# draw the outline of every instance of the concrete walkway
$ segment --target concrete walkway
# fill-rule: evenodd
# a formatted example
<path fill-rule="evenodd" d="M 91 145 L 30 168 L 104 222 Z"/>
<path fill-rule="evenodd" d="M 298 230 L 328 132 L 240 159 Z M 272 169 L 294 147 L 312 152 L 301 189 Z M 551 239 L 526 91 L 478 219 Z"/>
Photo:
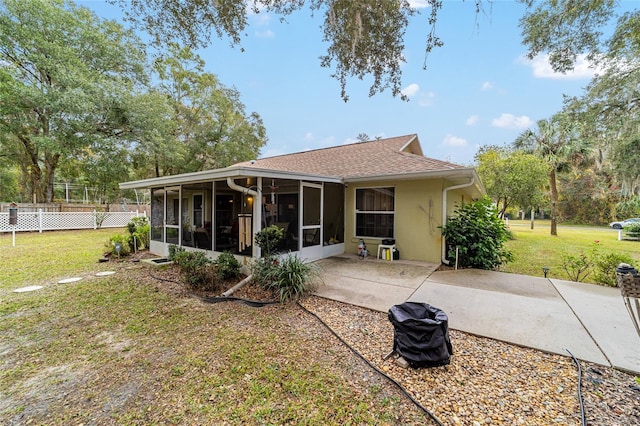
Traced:
<path fill-rule="evenodd" d="M 580 359 L 640 374 L 640 339 L 625 308 L 619 289 L 566 281 L 480 270 L 436 271 L 439 265 L 414 262 L 387 262 L 373 258 L 361 259 L 346 255 L 317 261 L 323 272 L 323 282 L 315 293 L 320 296 L 386 313 L 391 306 L 409 301 L 430 303 L 448 313 L 450 328 L 553 353 L 568 356 L 567 349 Z"/>

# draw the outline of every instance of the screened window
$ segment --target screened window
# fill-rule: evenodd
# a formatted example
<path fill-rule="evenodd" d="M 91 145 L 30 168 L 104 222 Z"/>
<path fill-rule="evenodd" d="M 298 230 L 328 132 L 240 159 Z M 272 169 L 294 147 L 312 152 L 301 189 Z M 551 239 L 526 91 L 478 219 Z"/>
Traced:
<path fill-rule="evenodd" d="M 394 202 L 394 187 L 383 187 L 381 188 L 366 188 L 356 189 L 356 237 L 393 238 L 395 209 Z"/>

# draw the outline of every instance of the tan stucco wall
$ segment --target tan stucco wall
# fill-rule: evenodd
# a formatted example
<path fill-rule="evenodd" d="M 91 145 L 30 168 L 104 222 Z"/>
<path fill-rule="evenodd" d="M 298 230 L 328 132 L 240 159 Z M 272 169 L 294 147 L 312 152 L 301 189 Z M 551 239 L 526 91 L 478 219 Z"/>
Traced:
<path fill-rule="evenodd" d="M 421 180 L 417 181 L 383 181 L 372 183 L 349 183 L 346 191 L 345 238 L 345 252 L 356 254 L 359 240 L 355 235 L 355 188 L 382 187 L 395 187 L 395 209 L 394 236 L 402 259 L 440 263 L 441 255 L 441 233 L 439 228 L 442 224 L 442 196 L 443 188 L 451 185 L 445 185 L 443 180 Z M 449 191 L 447 195 L 447 208 L 449 212 L 455 210 L 455 205 L 463 200 L 462 191 Z M 368 238 L 365 241 L 370 256 L 376 256 L 380 239 Z M 470 197 L 465 197 L 464 201 L 470 201 Z"/>

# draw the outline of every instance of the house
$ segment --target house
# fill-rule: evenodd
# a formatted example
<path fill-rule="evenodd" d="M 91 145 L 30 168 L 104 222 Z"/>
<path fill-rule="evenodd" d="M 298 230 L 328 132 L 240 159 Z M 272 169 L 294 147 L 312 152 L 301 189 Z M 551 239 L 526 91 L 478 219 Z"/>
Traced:
<path fill-rule="evenodd" d="M 121 183 L 121 189 L 146 188 L 151 189 L 151 252 L 166 256 L 170 244 L 207 251 L 213 257 L 224 251 L 230 251 L 246 262 L 247 258 L 261 256 L 253 241 L 253 235 L 264 227 L 274 224 L 282 228 L 285 235 L 280 247 L 310 261 L 344 253 L 357 253 L 359 241 L 364 240 L 371 255 L 375 255 L 383 239 L 394 239 L 401 258 L 438 263 L 443 259 L 444 246 L 439 228 L 458 204 L 479 198 L 485 193 L 475 169 L 425 157 L 416 134 L 325 148 L 239 163 L 227 168 Z"/>

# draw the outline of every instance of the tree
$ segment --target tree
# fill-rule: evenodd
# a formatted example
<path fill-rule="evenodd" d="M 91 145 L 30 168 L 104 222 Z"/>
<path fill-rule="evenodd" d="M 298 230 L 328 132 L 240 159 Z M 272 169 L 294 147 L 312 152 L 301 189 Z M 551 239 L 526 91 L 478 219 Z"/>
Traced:
<path fill-rule="evenodd" d="M 572 162 L 579 161 L 586 149 L 582 140 L 576 138 L 576 130 L 566 116 L 560 113 L 549 119 L 538 120 L 535 131 L 530 129 L 526 130 L 517 137 L 513 144 L 515 148 L 525 150 L 538 156 L 546 161 L 549 166 L 549 179 L 551 214 L 551 235 L 557 235 L 557 227 L 558 211 L 557 207 L 558 199 L 557 173 Z"/>
<path fill-rule="evenodd" d="M 308 6 L 312 13 L 324 13 L 323 37 L 328 46 L 326 54 L 320 57 L 321 67 L 333 68 L 333 76 L 340 82 L 342 98 L 347 101 L 346 85 L 349 78 L 370 76 L 374 79 L 370 87 L 370 96 L 390 88 L 393 96 L 405 97 L 401 92 L 404 37 L 410 18 L 417 13 L 408 0 L 252 0 L 250 9 L 243 1 L 173 0 L 111 0 L 118 3 L 125 11 L 127 18 L 138 26 L 146 28 L 159 45 L 177 40 L 192 48 L 202 47 L 210 42 L 209 35 L 228 36 L 232 45 L 238 45 L 246 28 L 248 13 L 272 12 L 285 17 Z M 427 20 L 430 29 L 425 40 L 425 56 L 435 47 L 443 46 L 435 31 L 435 24 L 443 2 L 439 0 L 424 0 L 430 11 Z M 475 0 L 476 11 L 482 10 L 482 0 Z"/>
<path fill-rule="evenodd" d="M 21 154 L 16 159 L 24 172 L 34 200 L 40 202 L 52 202 L 54 177 L 62 159 L 75 156 L 103 141 L 121 137 L 127 133 L 126 104 L 140 83 L 145 81 L 144 66 L 145 54 L 140 41 L 114 21 L 102 21 L 85 8 L 79 8 L 62 0 L 36 0 L 25 2 L 18 0 L 4 0 L 0 9 L 0 62 L 3 66 L 0 72 L 0 131 L 4 145 L 9 144 Z"/>
<path fill-rule="evenodd" d="M 586 54 L 589 61 L 595 61 L 599 59 L 606 45 L 601 28 L 613 18 L 617 0 L 573 0 L 540 2 L 533 0 L 521 0 L 529 9 L 520 21 L 520 25 L 522 29 L 523 43 L 529 47 L 527 55 L 531 60 L 540 53 L 548 54 L 551 65 L 556 72 L 564 72 L 572 70 L 580 54 Z"/>
<path fill-rule="evenodd" d="M 260 149 L 267 142 L 266 131 L 259 115 L 255 113 L 246 114 L 238 92 L 221 84 L 215 75 L 204 71 L 204 61 L 190 49 L 171 44 L 166 55 L 155 61 L 155 70 L 158 76 L 159 83 L 155 90 L 140 98 L 141 107 L 134 110 L 142 112 L 131 120 L 144 130 L 134 152 L 135 162 L 143 172 L 141 177 L 159 176 L 226 167 L 232 164 L 257 157 Z M 151 117 L 146 114 L 151 108 L 155 115 Z M 152 165 L 154 170 L 149 170 L 145 165 Z"/>
<path fill-rule="evenodd" d="M 540 206 L 543 201 L 543 188 L 548 179 L 549 167 L 545 162 L 538 157 L 519 150 L 514 151 L 503 147 L 488 146 L 480 149 L 475 158 L 478 164 L 477 170 L 487 191 L 487 195 L 494 201 L 499 210 L 498 215 L 503 218 L 507 208 L 513 205 L 518 206 L 523 209 L 530 209 Z M 531 224 L 533 230 L 533 216 Z"/>

